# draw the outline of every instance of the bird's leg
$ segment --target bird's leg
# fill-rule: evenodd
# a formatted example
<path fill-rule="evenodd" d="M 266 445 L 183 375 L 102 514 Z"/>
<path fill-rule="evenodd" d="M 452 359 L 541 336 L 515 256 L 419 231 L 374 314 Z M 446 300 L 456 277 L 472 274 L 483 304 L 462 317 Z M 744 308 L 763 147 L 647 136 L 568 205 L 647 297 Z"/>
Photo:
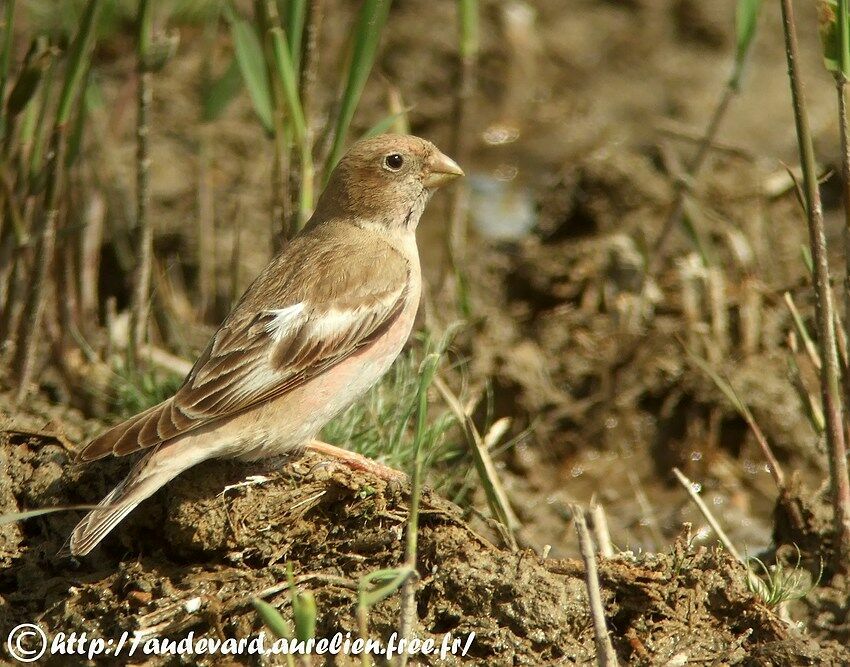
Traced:
<path fill-rule="evenodd" d="M 406 474 L 367 457 L 329 444 L 318 440 L 312 440 L 306 445 L 307 449 L 333 458 L 354 469 L 368 471 L 385 480 L 406 480 Z"/>

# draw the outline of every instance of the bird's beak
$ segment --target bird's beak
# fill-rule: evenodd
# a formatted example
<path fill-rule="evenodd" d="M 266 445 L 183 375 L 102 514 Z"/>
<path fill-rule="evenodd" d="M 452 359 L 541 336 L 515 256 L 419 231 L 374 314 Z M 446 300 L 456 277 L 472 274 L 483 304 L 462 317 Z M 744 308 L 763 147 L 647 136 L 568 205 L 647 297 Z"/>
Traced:
<path fill-rule="evenodd" d="M 425 187 L 431 189 L 440 187 L 450 182 L 456 178 L 464 175 L 463 171 L 454 160 L 453 160 L 439 151 L 428 160 L 426 172 L 423 182 Z"/>

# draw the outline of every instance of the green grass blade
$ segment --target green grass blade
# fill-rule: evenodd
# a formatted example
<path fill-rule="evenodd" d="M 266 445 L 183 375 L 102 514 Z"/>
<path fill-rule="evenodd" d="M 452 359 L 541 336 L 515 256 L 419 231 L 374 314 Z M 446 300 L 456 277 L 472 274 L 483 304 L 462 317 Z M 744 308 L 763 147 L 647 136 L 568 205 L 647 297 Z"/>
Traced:
<path fill-rule="evenodd" d="M 6 105 L 6 113 L 10 124 L 14 117 L 21 113 L 35 94 L 41 81 L 46 66 L 50 59 L 49 51 L 41 50 L 39 40 L 35 39 L 31 45 L 25 57 L 24 65 L 10 92 Z"/>
<path fill-rule="evenodd" d="M 280 78 L 285 101 L 291 118 L 296 139 L 300 144 L 306 140 L 306 126 L 298 90 L 298 77 L 291 58 L 284 31 L 279 28 L 273 28 L 269 31 L 271 36 L 276 70 Z"/>
<path fill-rule="evenodd" d="M 814 368 L 819 372 L 822 366 L 821 358 L 817 345 L 811 336 L 802 318 L 790 293 L 786 291 L 783 296 L 786 305 L 792 317 L 792 321 L 796 332 L 803 343 L 805 351 L 809 358 Z"/>
<path fill-rule="evenodd" d="M 289 625 L 275 607 L 265 601 L 258 598 L 251 599 L 252 604 L 264 623 L 272 632 L 276 637 L 289 639 L 292 635 Z"/>
<path fill-rule="evenodd" d="M 468 58 L 473 56 L 478 52 L 480 43 L 479 30 L 479 13 L 478 0 L 459 0 L 460 50 L 460 54 L 462 58 Z"/>
<path fill-rule="evenodd" d="M 792 385 L 796 392 L 809 422 L 814 432 L 818 435 L 824 434 L 825 426 L 825 418 L 821 407 L 809 391 L 803 382 L 800 369 L 793 353 L 788 360 L 788 370 Z"/>
<path fill-rule="evenodd" d="M 89 0 L 84 11 L 79 23 L 79 28 L 70 46 L 70 57 L 57 110 L 56 125 L 64 125 L 69 119 L 73 102 L 79 89 L 84 76 L 89 66 L 89 57 L 94 41 L 96 20 L 102 4 L 101 0 Z"/>
<path fill-rule="evenodd" d="M 421 479 L 424 456 L 422 445 L 427 428 L 427 417 L 428 411 L 427 394 L 436 373 L 437 366 L 440 360 L 440 355 L 436 353 L 429 353 L 421 364 L 419 371 L 420 378 L 417 396 L 417 417 L 414 437 L 415 447 L 414 464 L 415 468 L 414 473 Z"/>
<path fill-rule="evenodd" d="M 810 278 L 811 278 L 814 272 L 814 264 L 811 249 L 808 245 L 803 244 L 801 247 L 801 254 L 803 262 L 806 268 Z"/>
<path fill-rule="evenodd" d="M 300 641 L 305 641 L 315 636 L 316 620 L 316 606 L 315 599 L 312 593 L 298 591 L 296 584 L 292 562 L 289 561 L 286 568 L 288 584 L 295 628 L 295 636 Z"/>
<path fill-rule="evenodd" d="M 847 0 L 839 0 L 838 5 L 839 16 L 838 16 L 839 48 L 839 59 L 841 71 L 845 78 L 850 76 L 850 9 Z"/>
<path fill-rule="evenodd" d="M 313 188 L 314 172 L 311 146 L 299 93 L 297 71 L 291 59 L 284 31 L 279 28 L 272 28 L 270 32 L 275 68 L 279 77 L 285 103 L 294 129 L 296 141 L 299 147 L 301 164 L 301 186 L 299 196 L 299 206 L 296 227 L 298 231 L 303 227 L 313 206 Z"/>
<path fill-rule="evenodd" d="M 405 110 L 392 114 L 386 116 L 377 122 L 364 133 L 361 138 L 370 138 L 387 132 L 394 127 L 399 120 L 405 117 L 407 110 Z"/>
<path fill-rule="evenodd" d="M 12 45 L 14 40 L 14 16 L 16 0 L 7 0 L 5 9 L 0 26 L 0 32 L 2 32 L 2 47 L 0 47 L 0 108 L 5 100 L 5 94 L 8 78 Z M 0 142 L 4 138 L 6 126 L 4 117 L 0 113 Z"/>
<path fill-rule="evenodd" d="M 332 148 L 329 154 L 325 170 L 325 182 L 342 155 L 348 131 L 364 87 L 374 62 L 381 34 L 389 12 L 391 0 L 364 0 L 359 15 L 355 32 L 351 61 L 334 131 Z"/>
<path fill-rule="evenodd" d="M 152 35 L 152 4 L 150 0 L 139 0 L 138 21 L 139 27 L 138 42 L 137 47 L 140 60 L 146 69 L 148 66 L 148 60 L 151 51 Z"/>
<path fill-rule="evenodd" d="M 56 61 L 55 50 L 51 49 L 45 36 L 39 36 L 32 40 L 17 78 L 3 109 L 1 96 L 0 101 L 0 133 L 3 137 L 0 149 L 0 161 L 8 160 L 14 148 L 18 153 L 20 167 L 26 174 L 31 172 L 27 160 L 32 154 L 32 130 L 35 126 L 34 120 L 37 116 L 38 94 L 41 89 L 43 98 Z M 20 113 L 23 113 L 23 126 L 20 132 L 16 132 Z"/>
<path fill-rule="evenodd" d="M 84 94 L 80 96 L 73 122 L 73 126 L 68 138 L 68 146 L 65 158 L 65 163 L 66 167 L 72 165 L 75 161 L 79 153 L 84 132 L 88 108 L 87 100 L 89 96 L 88 91 L 90 83 L 90 68 L 86 68 L 83 84 Z"/>
<path fill-rule="evenodd" d="M 236 57 L 242 77 L 249 92 L 255 111 L 267 133 L 272 134 L 273 130 L 271 90 L 260 40 L 252 26 L 245 20 L 238 16 L 232 8 L 228 7 L 226 14 L 230 23 Z"/>
<path fill-rule="evenodd" d="M 53 84 L 58 67 L 58 58 L 51 58 L 50 64 L 45 72 L 39 95 L 38 101 L 28 107 L 28 112 L 31 108 L 34 113 L 31 135 L 26 121 L 21 133 L 22 141 L 33 144 L 29 156 L 29 171 L 31 183 L 30 188 L 33 192 L 39 191 L 41 186 L 37 186 L 35 182 L 42 175 L 42 170 L 45 151 L 45 145 L 48 139 L 49 129 L 48 112 L 53 90 Z"/>
<path fill-rule="evenodd" d="M 379 570 L 366 575 L 361 579 L 358 586 L 359 596 L 359 607 L 369 608 L 382 601 L 397 591 L 407 578 L 412 574 L 413 570 L 407 566 L 403 567 Z M 382 581 L 388 581 L 388 583 L 370 589 L 371 584 Z"/>
<path fill-rule="evenodd" d="M 308 592 L 295 592 L 292 601 L 296 638 L 301 641 L 306 641 L 315 636 L 316 632 L 317 612 L 315 599 L 312 593 Z"/>
<path fill-rule="evenodd" d="M 21 125 L 21 129 L 19 141 L 22 146 L 30 146 L 33 140 L 36 124 L 39 114 L 40 107 L 37 96 L 34 102 L 26 107 Z"/>
<path fill-rule="evenodd" d="M 738 0 L 736 8 L 735 23 L 736 41 L 735 64 L 729 85 L 736 90 L 740 90 L 740 81 L 756 32 L 757 22 L 762 0 Z"/>
<path fill-rule="evenodd" d="M 850 24 L 850 9 L 846 0 L 819 0 L 819 29 L 822 46 L 824 65 L 830 72 L 836 73 L 840 72 L 845 77 L 850 76 Z"/>
<path fill-rule="evenodd" d="M 306 0 L 288 0 L 285 13 L 281 11 L 281 15 L 285 17 L 285 25 L 287 42 L 290 48 L 290 54 L 294 70 L 299 73 L 300 67 L 304 29 L 307 11 L 307 4 Z"/>
<path fill-rule="evenodd" d="M 689 349 L 685 349 L 692 362 L 696 366 L 710 379 L 732 405 L 735 409 L 747 422 L 755 421 L 747 405 L 743 402 L 738 394 L 728 381 L 713 369 L 710 364 Z"/>
<path fill-rule="evenodd" d="M 419 506 L 422 489 L 425 454 L 423 444 L 427 439 L 428 391 L 434 379 L 440 358 L 438 353 L 430 353 L 424 359 L 419 370 L 419 383 L 417 395 L 417 416 L 415 425 L 414 442 L 413 469 L 411 473 L 412 487 L 409 523 L 407 530 L 407 554 L 408 566 L 412 568 L 415 566 L 418 532 Z"/>
<path fill-rule="evenodd" d="M 201 91 L 202 118 L 203 122 L 211 122 L 217 120 L 235 97 L 242 85 L 242 77 L 238 60 L 234 57 L 225 71 L 220 77 L 212 81 L 208 87 Z"/>

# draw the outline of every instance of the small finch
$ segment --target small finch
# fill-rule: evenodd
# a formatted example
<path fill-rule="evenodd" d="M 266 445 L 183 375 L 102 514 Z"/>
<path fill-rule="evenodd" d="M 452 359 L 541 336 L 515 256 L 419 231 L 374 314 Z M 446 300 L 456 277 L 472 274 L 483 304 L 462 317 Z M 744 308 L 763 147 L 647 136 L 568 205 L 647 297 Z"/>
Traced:
<path fill-rule="evenodd" d="M 86 446 L 78 457 L 84 461 L 148 450 L 124 480 L 74 528 L 68 547 L 73 555 L 87 554 L 137 505 L 189 467 L 214 457 L 249 461 L 301 451 L 330 419 L 346 408 L 380 379 L 400 352 L 411 331 L 420 300 L 421 276 L 415 228 L 434 189 L 464 174 L 457 164 L 429 142 L 413 136 L 383 135 L 357 142 L 336 166 L 308 224 L 262 271 L 221 325 L 173 397 L 108 430 Z M 334 452 L 327 444 L 321 451 Z"/>

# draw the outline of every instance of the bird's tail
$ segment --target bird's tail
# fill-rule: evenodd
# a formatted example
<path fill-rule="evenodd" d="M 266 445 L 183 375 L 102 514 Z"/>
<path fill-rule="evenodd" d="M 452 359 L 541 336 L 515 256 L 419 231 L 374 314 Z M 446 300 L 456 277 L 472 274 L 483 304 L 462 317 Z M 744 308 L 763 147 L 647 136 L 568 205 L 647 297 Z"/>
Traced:
<path fill-rule="evenodd" d="M 168 447 L 159 446 L 155 448 L 138 462 L 123 481 L 116 486 L 104 499 L 77 524 L 70 537 L 68 549 L 72 555 L 79 556 L 86 555 L 100 543 L 110 531 L 140 503 L 152 495 L 161 487 L 198 461 L 173 456 L 173 452 L 167 452 Z"/>

